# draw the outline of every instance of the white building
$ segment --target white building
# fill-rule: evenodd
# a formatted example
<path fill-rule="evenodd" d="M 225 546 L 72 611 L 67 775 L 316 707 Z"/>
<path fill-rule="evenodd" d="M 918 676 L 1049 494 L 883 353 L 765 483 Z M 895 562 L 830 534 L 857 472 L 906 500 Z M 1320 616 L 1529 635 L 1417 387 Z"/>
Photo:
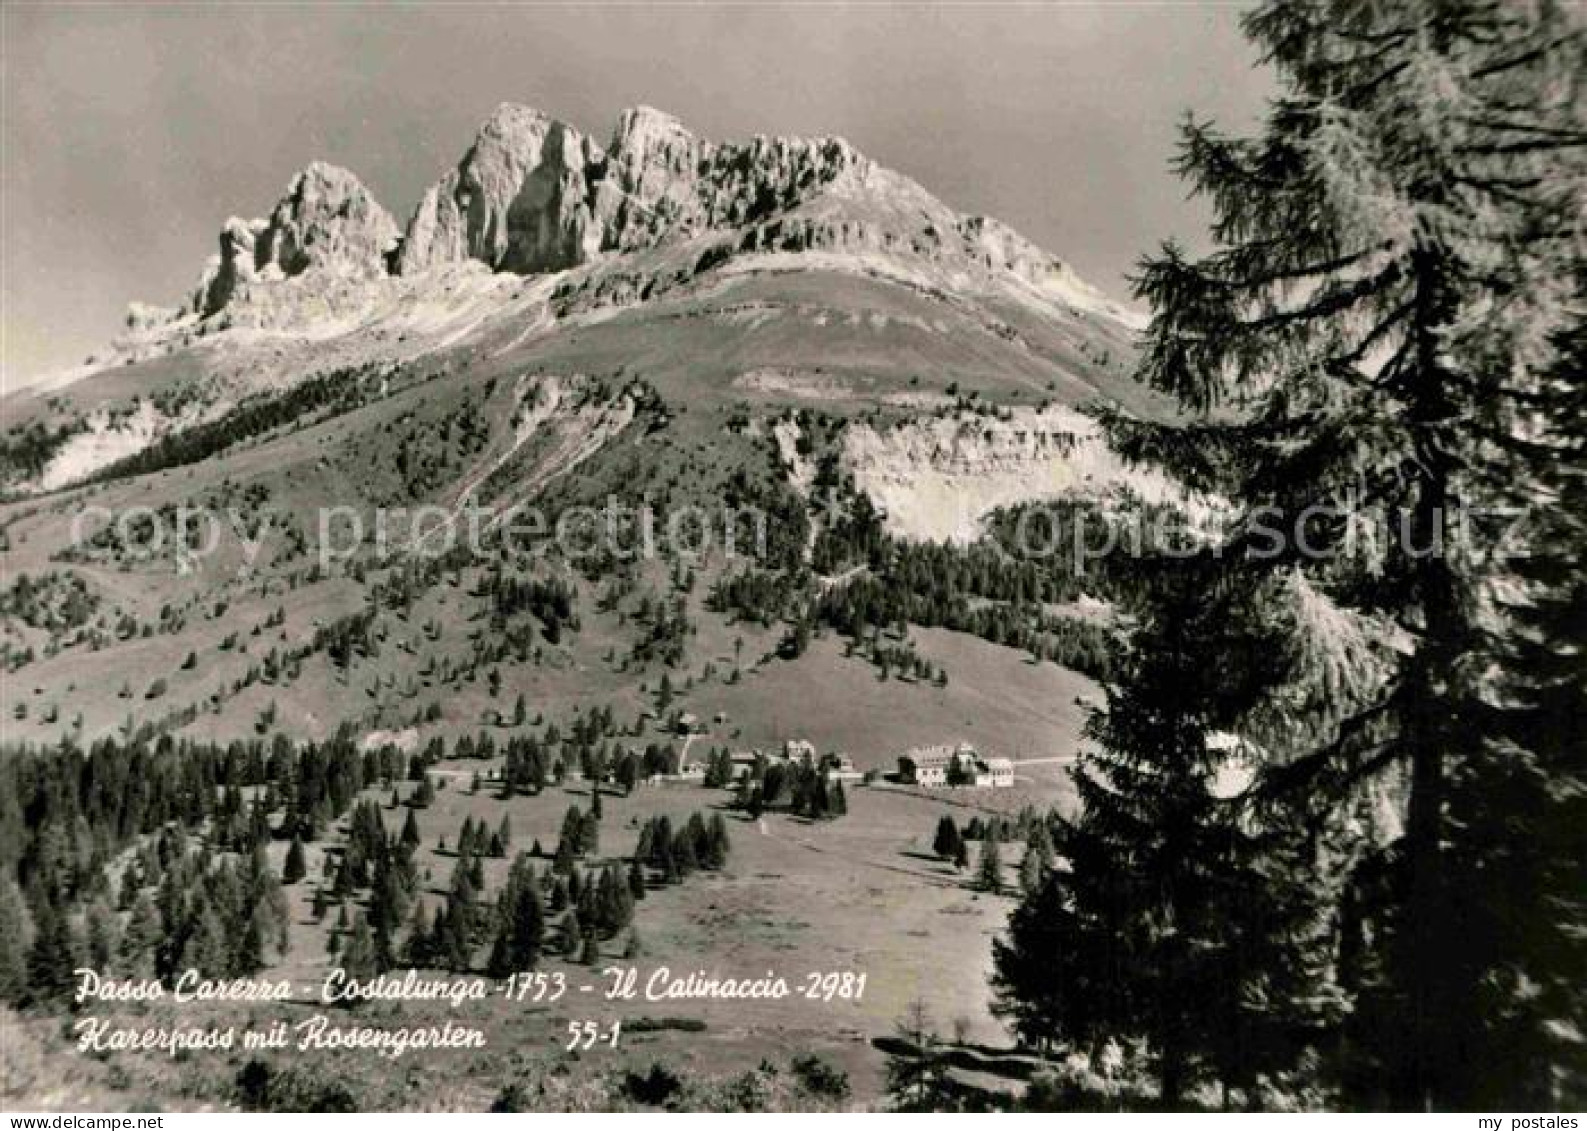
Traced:
<path fill-rule="evenodd" d="M 983 758 L 969 743 L 961 743 L 956 747 L 941 745 L 913 749 L 899 758 L 899 776 L 902 781 L 926 787 L 961 785 L 983 788 L 1000 788 L 1013 786 L 1014 780 L 1013 762 L 1006 758 Z"/>
<path fill-rule="evenodd" d="M 1014 783 L 1014 763 L 1008 758 L 997 757 L 984 760 L 985 773 L 989 780 L 987 784 L 994 788 L 1012 787 Z"/>
<path fill-rule="evenodd" d="M 899 758 L 899 776 L 902 781 L 926 787 L 947 786 L 949 769 L 953 765 L 956 755 L 954 748 L 944 745 L 911 749 Z"/>

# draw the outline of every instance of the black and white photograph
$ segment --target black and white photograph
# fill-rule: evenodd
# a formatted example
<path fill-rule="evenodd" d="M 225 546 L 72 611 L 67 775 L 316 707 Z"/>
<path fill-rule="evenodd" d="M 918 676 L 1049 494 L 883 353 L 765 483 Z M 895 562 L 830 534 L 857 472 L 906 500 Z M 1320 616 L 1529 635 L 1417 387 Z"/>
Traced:
<path fill-rule="evenodd" d="M 21 0 L 0 7 L 0 1099 L 7 1128 L 140 1131 L 238 1118 L 323 1122 L 362 1114 L 1057 1113 L 1079 1121 L 1426 1113 L 1461 1131 L 1582 1131 L 1587 1085 L 1587 13 L 1583 0 L 1092 0 L 1048 3 Z"/>

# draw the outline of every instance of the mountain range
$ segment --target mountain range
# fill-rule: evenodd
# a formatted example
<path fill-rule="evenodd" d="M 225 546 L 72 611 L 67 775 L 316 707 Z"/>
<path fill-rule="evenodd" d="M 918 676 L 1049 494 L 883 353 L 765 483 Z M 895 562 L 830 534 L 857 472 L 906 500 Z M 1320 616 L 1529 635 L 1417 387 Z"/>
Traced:
<path fill-rule="evenodd" d="M 313 651 L 316 634 L 366 596 L 371 575 L 324 577 L 321 517 L 332 507 L 368 520 L 395 507 L 482 508 L 497 523 L 512 505 L 564 509 L 618 498 L 667 512 L 728 502 L 764 506 L 801 545 L 769 552 L 781 566 L 821 566 L 820 533 L 838 529 L 835 513 L 863 495 L 883 538 L 974 547 L 998 515 L 1031 501 L 1126 494 L 1156 502 L 1185 499 L 1173 482 L 1116 458 L 1088 406 L 1152 417 L 1166 409 L 1130 378 L 1138 317 L 999 221 L 960 214 L 906 177 L 876 164 L 840 138 L 701 139 L 668 114 L 642 107 L 624 112 L 606 146 L 538 110 L 501 105 L 401 225 L 351 171 L 316 162 L 296 175 L 266 218 L 227 220 L 193 290 L 173 308 L 133 304 L 124 331 L 101 357 L 0 400 L 5 502 L 0 517 L 8 576 L 34 578 L 27 616 L 12 593 L 1 643 L 11 669 L 31 668 L 35 685 L 77 688 L 35 719 L 39 736 L 124 726 L 130 717 L 188 718 L 193 707 L 228 721 L 179 723 L 224 734 L 238 720 L 218 703 L 258 698 L 222 656 L 207 681 L 180 674 L 191 700 L 107 702 L 70 677 L 86 659 L 100 686 L 143 681 L 149 634 L 188 640 L 203 609 L 216 632 L 244 601 L 266 601 L 288 587 L 306 603 L 301 625 L 289 618 L 283 640 Z M 167 516 L 183 505 L 236 514 L 264 549 L 223 545 L 197 564 L 123 528 L 84 535 L 78 520 L 88 504 L 118 516 L 130 507 Z M 319 733 L 349 717 L 392 723 L 391 671 L 359 697 L 304 706 L 303 733 Z"/>
<path fill-rule="evenodd" d="M 133 303 L 124 333 L 103 356 L 6 399 L 0 417 L 8 434 L 25 425 L 77 443 L 15 445 L 5 484 L 11 490 L 60 487 L 166 432 L 222 414 L 246 393 L 284 386 L 328 358 L 408 360 L 424 351 L 566 326 L 713 293 L 798 290 L 797 281 L 840 275 L 912 309 L 889 326 L 907 352 L 934 354 L 970 379 L 1020 376 L 1034 393 L 1051 384 L 1058 400 L 1081 401 L 1093 391 L 1128 402 L 1136 391 L 1116 379 L 1136 318 L 996 219 L 958 214 L 908 178 L 875 164 L 841 138 L 762 138 L 722 145 L 699 138 L 668 114 L 642 107 L 623 112 L 607 148 L 537 110 L 505 103 L 484 123 L 458 163 L 428 190 L 402 227 L 353 173 L 318 161 L 296 175 L 267 218 L 228 220 L 193 292 L 175 309 Z M 199 391 L 188 373 L 175 389 L 155 360 L 185 356 L 213 387 Z M 802 340 L 796 350 L 768 349 L 768 363 L 797 365 L 826 344 Z M 181 416 L 141 408 L 181 399 Z M 841 369 L 848 342 L 830 360 Z"/>
<path fill-rule="evenodd" d="M 647 883 L 640 932 L 589 943 L 571 906 L 547 914 L 547 939 L 679 970 L 874 970 L 864 1001 L 664 1002 L 627 1065 L 702 1063 L 737 1072 L 793 1051 L 830 1058 L 861 1104 L 883 1094 L 882 1035 L 922 996 L 983 1049 L 1004 1037 L 987 1009 L 986 938 L 1004 929 L 1008 906 L 930 848 L 942 818 L 1005 821 L 1075 804 L 1070 766 L 1128 620 L 1128 577 L 1087 538 L 1079 561 L 1042 517 L 1116 517 L 1199 503 L 1163 473 L 1121 459 L 1102 411 L 1163 419 L 1169 410 L 1132 379 L 1139 319 L 999 221 L 965 215 L 836 138 L 708 142 L 654 109 L 625 112 L 606 146 L 536 110 L 499 108 L 401 224 L 352 172 L 318 162 L 299 172 L 263 219 L 228 219 L 190 291 L 169 307 L 134 304 L 120 337 L 82 366 L 0 399 L 0 761 L 31 784 L 80 754 L 84 791 L 137 803 L 152 792 L 208 816 L 183 833 L 196 859 L 224 861 L 245 823 L 286 891 L 264 963 L 270 975 L 313 985 L 377 916 L 374 893 L 346 895 L 360 830 L 420 820 L 415 906 L 440 924 L 478 825 L 501 844 L 475 857 L 482 922 L 492 921 L 516 861 L 532 860 L 546 882 L 570 812 L 587 811 L 600 836 L 576 866 L 593 896 L 606 859 L 645 869 L 639 838 L 709 820 L 731 825 L 732 861 L 685 883 Z M 472 1110 L 502 1091 L 500 1055 L 566 1046 L 557 1009 L 494 996 L 469 1016 L 491 1033 L 487 1055 L 420 1057 L 399 1081 L 372 1056 L 325 1077 Z M 758 820 L 737 806 L 724 774 L 802 751 L 836 756 L 843 820 L 810 818 L 787 785 L 755 787 Z M 170 824 L 111 851 L 104 828 L 60 819 L 40 826 L 67 868 L 136 867 L 153 889 Z M 892 774 L 908 751 L 956 751 L 969 743 L 998 786 L 933 792 Z M 250 1079 L 258 1064 L 152 1056 L 113 1065 L 127 1080 Z M 30 1054 L 78 1095 L 111 1069 L 64 1049 Z M 26 1030 L 53 1049 L 60 1027 L 51 1017 Z M 340 794 L 299 804 L 312 781 Z M 162 1083 L 162 1099 L 212 1092 Z M 546 951 L 539 966 L 586 971 Z M 1029 525 L 1033 553 L 1005 540 Z M 404 1019 L 441 1018 L 404 1001 Z M 402 928 L 405 962 L 421 933 Z M 225 884 L 198 872 L 194 891 Z"/>

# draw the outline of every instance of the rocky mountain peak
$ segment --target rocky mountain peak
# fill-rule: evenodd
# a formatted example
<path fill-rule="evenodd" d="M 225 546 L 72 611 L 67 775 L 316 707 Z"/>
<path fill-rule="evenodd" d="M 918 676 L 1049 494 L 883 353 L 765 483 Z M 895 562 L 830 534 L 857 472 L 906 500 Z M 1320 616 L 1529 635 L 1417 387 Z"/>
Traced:
<path fill-rule="evenodd" d="M 409 225 L 398 266 L 407 275 L 444 263 L 475 258 L 496 269 L 527 273 L 560 270 L 587 262 L 603 252 L 631 252 L 719 228 L 734 228 L 797 205 L 866 164 L 856 150 L 840 138 L 756 138 L 744 143 L 717 144 L 696 136 L 671 114 L 643 105 L 623 111 L 605 152 L 573 128 L 536 110 L 510 103 L 501 105 L 482 127 L 458 166 L 426 193 Z"/>
<path fill-rule="evenodd" d="M 353 173 L 343 168 L 316 160 L 297 175 L 290 184 L 287 194 L 276 206 L 258 243 L 258 257 L 261 268 L 274 266 L 289 277 L 314 267 L 332 267 L 362 274 L 383 274 L 386 254 L 397 241 L 399 230 L 394 220 Z"/>
<path fill-rule="evenodd" d="M 194 311 L 206 317 L 228 304 L 240 289 L 260 279 L 283 279 L 318 269 L 344 276 L 376 277 L 386 272 L 386 257 L 400 234 L 395 222 L 353 172 L 318 160 L 297 174 L 268 218 L 247 221 L 232 216 L 221 229 L 218 254 L 209 262 L 190 303 Z"/>
<path fill-rule="evenodd" d="M 493 268 L 527 273 L 562 269 L 587 260 L 599 247 L 598 233 L 593 231 L 587 196 L 587 172 L 600 156 L 598 147 L 571 127 L 529 107 L 504 102 L 486 121 L 458 165 L 426 192 L 408 225 L 397 265 L 402 274 L 410 274 L 444 263 L 476 258 Z"/>
<path fill-rule="evenodd" d="M 702 167 L 709 159 L 715 148 L 686 129 L 675 117 L 649 107 L 642 106 L 623 111 L 616 126 L 596 193 L 595 211 L 602 226 L 602 249 L 624 251 L 646 247 L 671 234 L 690 235 L 704 223 L 699 203 L 698 181 Z"/>
<path fill-rule="evenodd" d="M 348 281 L 392 274 L 411 277 L 450 265 L 479 263 L 494 271 L 534 274 L 565 271 L 602 259 L 710 237 L 714 263 L 739 254 L 821 253 L 860 262 L 877 255 L 928 264 L 956 279 L 968 272 L 1037 291 L 1040 302 L 1051 299 L 1120 317 L 1123 312 L 1075 278 L 1065 265 L 994 219 L 961 215 L 907 177 L 877 165 L 841 137 L 758 137 L 719 143 L 698 136 L 669 113 L 642 104 L 623 111 L 605 149 L 575 128 L 531 106 L 503 102 L 486 118 L 456 165 L 425 192 L 399 240 L 396 225 L 351 172 L 318 161 L 298 174 L 267 220 L 230 220 L 188 310 L 204 318 L 217 313 L 257 284 L 319 270 L 335 276 L 340 294 Z"/>
<path fill-rule="evenodd" d="M 614 133 L 611 147 L 614 151 L 621 148 L 638 149 L 655 139 L 678 138 L 694 140 L 694 136 L 675 115 L 646 105 L 638 105 L 621 111 Z"/>

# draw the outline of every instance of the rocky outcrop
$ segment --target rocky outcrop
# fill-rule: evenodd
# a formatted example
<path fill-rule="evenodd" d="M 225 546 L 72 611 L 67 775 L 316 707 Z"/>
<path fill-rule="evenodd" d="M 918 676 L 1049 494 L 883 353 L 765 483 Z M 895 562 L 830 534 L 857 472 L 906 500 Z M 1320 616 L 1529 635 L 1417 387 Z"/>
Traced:
<path fill-rule="evenodd" d="M 645 106 L 624 111 L 606 151 L 568 126 L 527 107 L 503 104 L 485 124 L 456 169 L 427 191 L 408 226 L 399 259 L 401 273 L 410 274 L 444 263 L 475 258 L 496 269 L 527 273 L 560 270 L 589 262 L 602 252 L 636 252 L 713 230 L 738 229 L 797 206 L 871 165 L 841 139 L 757 138 L 747 143 L 718 145 L 696 137 L 671 116 Z"/>
<path fill-rule="evenodd" d="M 637 107 L 621 114 L 596 190 L 595 211 L 602 228 L 602 250 L 630 251 L 650 247 L 672 235 L 687 238 L 706 224 L 699 198 L 699 176 L 713 148 L 683 127 L 675 117 L 647 107 Z"/>
<path fill-rule="evenodd" d="M 756 138 L 747 143 L 715 144 L 697 138 L 671 116 L 644 106 L 624 112 L 614 135 L 596 197 L 596 218 L 603 231 L 602 249 L 628 252 L 713 229 L 735 229 L 797 206 L 871 166 L 842 139 Z"/>
<path fill-rule="evenodd" d="M 230 218 L 219 235 L 219 254 L 211 259 L 190 302 L 190 309 L 202 317 L 214 315 L 234 300 L 239 291 L 258 280 L 288 278 L 314 270 L 355 278 L 372 278 L 386 274 L 386 258 L 398 237 L 397 224 L 353 173 L 335 166 L 315 161 L 295 177 L 268 219 L 245 220 Z"/>
<path fill-rule="evenodd" d="M 394 274 L 413 277 L 447 266 L 482 264 L 491 271 L 531 274 L 560 272 L 615 257 L 696 242 L 683 266 L 641 260 L 602 268 L 578 283 L 583 301 L 639 301 L 739 256 L 825 255 L 827 268 L 889 271 L 902 261 L 905 276 L 929 268 L 922 285 L 1000 289 L 1023 301 L 1090 310 L 1125 322 L 1129 313 L 1085 285 L 1067 266 L 994 219 L 960 215 L 910 179 L 874 163 L 841 138 L 756 137 L 745 142 L 717 143 L 698 137 L 670 115 L 643 105 L 623 112 L 606 150 L 574 128 L 529 107 L 503 103 L 485 122 L 456 166 L 426 191 L 399 240 L 396 225 L 350 172 L 317 162 L 300 174 L 267 220 L 230 220 L 187 311 L 207 320 L 246 295 L 268 306 L 274 292 L 261 285 L 318 272 L 334 277 L 332 284 L 299 286 L 296 306 L 311 307 L 318 291 L 342 291 L 359 280 Z M 261 319 L 234 309 L 225 325 L 260 325 Z M 326 305 L 346 309 L 344 296 Z"/>
<path fill-rule="evenodd" d="M 315 268 L 331 269 L 343 274 L 374 276 L 386 274 L 386 255 L 398 239 L 398 226 L 353 173 L 318 161 L 299 173 L 273 212 L 256 245 L 256 264 L 261 271 L 273 267 L 289 278 Z"/>
<path fill-rule="evenodd" d="M 969 543 L 980 537 L 984 520 L 1002 506 L 1079 495 L 1106 495 L 1120 488 L 1151 504 L 1173 504 L 1200 522 L 1210 515 L 1211 501 L 1190 494 L 1156 469 L 1129 466 L 1110 448 L 1098 423 L 1078 411 L 1059 405 L 1037 410 L 1013 410 L 997 416 L 967 413 L 917 418 L 880 431 L 861 420 L 845 428 L 839 462 L 882 513 L 888 530 L 900 536 L 915 539 Z"/>
<path fill-rule="evenodd" d="M 265 223 L 262 219 L 250 222 L 231 216 L 219 232 L 219 253 L 208 261 L 190 303 L 190 308 L 201 316 L 208 316 L 219 311 L 229 303 L 240 287 L 256 278 L 256 250 L 257 238 Z"/>
<path fill-rule="evenodd" d="M 459 165 L 425 194 L 408 225 L 398 260 L 401 273 L 410 274 L 444 263 L 477 259 L 496 269 L 527 273 L 560 270 L 586 261 L 600 248 L 600 233 L 592 222 L 587 178 L 601 157 L 598 147 L 571 128 L 529 108 L 504 103 L 484 125 Z"/>
<path fill-rule="evenodd" d="M 739 228 L 800 207 L 828 193 L 855 193 L 862 190 L 875 166 L 841 138 L 756 138 L 747 143 L 717 146 L 702 184 L 702 197 L 710 228 Z"/>

